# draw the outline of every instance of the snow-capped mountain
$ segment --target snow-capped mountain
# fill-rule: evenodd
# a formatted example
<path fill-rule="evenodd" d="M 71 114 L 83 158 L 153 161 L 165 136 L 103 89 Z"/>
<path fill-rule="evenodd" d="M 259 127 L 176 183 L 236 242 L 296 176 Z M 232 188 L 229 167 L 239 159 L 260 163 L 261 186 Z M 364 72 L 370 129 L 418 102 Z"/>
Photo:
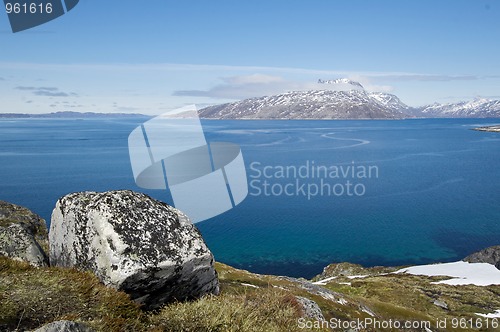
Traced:
<path fill-rule="evenodd" d="M 453 118 L 493 118 L 500 117 L 500 100 L 493 100 L 481 98 L 477 98 L 472 101 L 444 104 L 438 104 L 436 103 L 432 105 L 422 107 L 420 110 L 420 116 L 426 117 Z"/>
<path fill-rule="evenodd" d="M 373 92 L 369 93 L 370 96 L 371 97 L 376 100 L 387 108 L 393 111 L 400 111 L 407 115 L 412 111 L 412 108 L 403 103 L 396 95 L 378 92 Z"/>
<path fill-rule="evenodd" d="M 408 107 L 396 95 L 378 92 L 367 92 L 360 83 L 344 78 L 330 80 L 317 80 L 321 90 L 295 91 L 270 96 L 247 99 L 241 101 L 208 107 L 199 111 L 200 117 L 205 118 L 232 119 L 395 119 L 421 117 L 426 118 L 477 118 L 500 117 L 500 100 L 476 99 L 472 101 L 446 104 L 437 104 L 416 108 Z"/>
<path fill-rule="evenodd" d="M 318 79 L 318 84 L 338 85 L 344 85 L 350 88 L 351 89 L 357 90 L 359 89 L 364 90 L 364 89 L 363 85 L 358 82 L 350 80 L 346 78 L 340 78 L 338 79 L 330 80 L 326 80 Z"/>
<path fill-rule="evenodd" d="M 363 90 L 354 89 L 347 91 L 317 90 L 289 92 L 271 96 L 247 99 L 241 101 L 208 107 L 199 111 L 200 117 L 205 118 L 246 119 L 396 119 L 408 117 L 407 111 L 409 107 L 400 101 L 396 96 L 383 93 L 369 93 Z"/>

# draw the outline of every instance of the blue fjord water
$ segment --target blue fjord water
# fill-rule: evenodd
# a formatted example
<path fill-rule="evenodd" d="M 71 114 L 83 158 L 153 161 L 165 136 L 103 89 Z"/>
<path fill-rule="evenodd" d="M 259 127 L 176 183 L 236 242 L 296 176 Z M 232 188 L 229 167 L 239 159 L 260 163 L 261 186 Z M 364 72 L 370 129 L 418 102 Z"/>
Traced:
<path fill-rule="evenodd" d="M 256 272 L 310 277 L 318 273 L 329 263 L 346 261 L 368 265 L 395 265 L 457 260 L 473 251 L 498 243 L 500 232 L 500 134 L 472 131 L 472 127 L 499 123 L 493 119 L 420 119 L 395 121 L 202 121 L 208 141 L 229 141 L 241 144 L 250 183 L 249 195 L 243 203 L 222 215 L 197 224 L 217 260 Z M 67 193 L 87 190 L 100 191 L 116 189 L 129 189 L 144 192 L 158 199 L 170 202 L 170 196 L 164 191 L 147 191 L 135 186 L 128 155 L 127 139 L 130 132 L 146 119 L 0 119 L 0 199 L 28 207 L 49 221 L 56 200 Z"/>

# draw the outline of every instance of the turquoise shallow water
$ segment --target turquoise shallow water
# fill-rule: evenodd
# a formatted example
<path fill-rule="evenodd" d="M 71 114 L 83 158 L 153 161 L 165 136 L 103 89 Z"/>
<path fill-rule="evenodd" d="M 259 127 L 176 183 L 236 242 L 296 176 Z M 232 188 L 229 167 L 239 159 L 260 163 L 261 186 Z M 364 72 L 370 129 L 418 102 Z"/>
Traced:
<path fill-rule="evenodd" d="M 395 265 L 457 260 L 475 250 L 498 243 L 500 232 L 500 152 L 500 134 L 472 131 L 471 127 L 499 123 L 492 119 L 428 119 L 395 121 L 203 121 L 207 139 L 211 141 L 229 141 L 241 144 L 251 188 L 248 198 L 233 210 L 198 225 L 217 260 L 257 272 L 310 277 L 332 262 L 348 261 L 369 265 Z M 135 186 L 130 166 L 127 147 L 127 135 L 145 119 L 104 119 L 96 120 L 34 119 L 12 120 L 0 120 L 0 199 L 27 206 L 48 220 L 56 199 L 69 192 L 88 190 L 130 189 L 145 192 L 159 199 L 170 201 L 168 193 L 160 191 L 145 191 Z M 308 198 L 300 189 L 300 185 L 312 188 L 335 188 L 335 194 L 319 193 Z M 336 169 L 339 176 L 312 176 L 311 165 L 326 167 L 329 175 Z M 309 164 L 309 174 L 294 175 L 292 171 Z M 358 186 L 357 194 L 348 195 L 346 181 Z M 281 166 L 290 170 L 288 177 L 275 173 Z M 264 193 L 264 180 L 275 190 L 268 195 Z M 357 172 L 370 168 L 374 171 L 371 178 Z M 279 191 L 288 185 L 288 193 Z M 356 167 L 354 176 L 349 171 Z"/>

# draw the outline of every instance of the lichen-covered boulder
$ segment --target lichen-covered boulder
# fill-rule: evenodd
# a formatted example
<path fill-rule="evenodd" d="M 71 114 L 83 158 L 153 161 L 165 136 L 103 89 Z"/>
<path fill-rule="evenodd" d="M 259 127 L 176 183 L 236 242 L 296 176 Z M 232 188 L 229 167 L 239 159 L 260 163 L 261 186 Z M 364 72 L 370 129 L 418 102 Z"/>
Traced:
<path fill-rule="evenodd" d="M 125 190 L 100 193 L 92 192 L 83 192 L 70 194 L 58 200 L 52 215 L 49 237 L 50 249 L 50 263 L 54 266 L 74 267 L 94 272 L 103 283 L 130 294 L 131 298 L 144 305 L 144 309 L 155 309 L 171 301 L 193 299 L 209 293 L 215 294 L 219 293 L 219 285 L 213 257 L 197 229 L 182 212 L 166 204 L 151 198 L 146 195 Z"/>
<path fill-rule="evenodd" d="M 45 252 L 48 248 L 48 236 L 46 224 L 43 219 L 26 208 L 2 201 L 0 201 L 0 255 L 6 256 L 13 259 L 26 261 L 35 266 L 48 266 L 48 260 Z"/>

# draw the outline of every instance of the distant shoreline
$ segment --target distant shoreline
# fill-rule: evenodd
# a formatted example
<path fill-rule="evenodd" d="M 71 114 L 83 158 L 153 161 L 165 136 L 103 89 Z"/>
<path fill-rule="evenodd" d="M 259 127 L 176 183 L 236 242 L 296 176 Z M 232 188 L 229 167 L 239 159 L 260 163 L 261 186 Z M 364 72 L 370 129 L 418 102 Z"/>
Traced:
<path fill-rule="evenodd" d="M 24 113 L 0 113 L 0 120 L 5 119 L 73 119 L 77 120 L 86 119 L 98 119 L 121 118 L 140 118 L 149 119 L 159 115 L 149 115 L 138 113 L 107 113 L 85 112 L 77 112 L 66 111 L 62 112 L 58 112 L 34 114 Z M 205 117 L 201 116 L 199 120 L 210 121 L 217 121 L 221 120 L 228 121 L 309 121 L 380 121 L 415 120 L 442 119 L 493 119 L 480 117 L 476 118 L 444 117 L 414 117 L 392 118 L 221 118 Z M 494 132 L 500 132 L 500 125 L 494 125 L 492 126 L 485 126 L 474 128 L 471 130 Z"/>
<path fill-rule="evenodd" d="M 106 113 L 84 112 L 55 112 L 51 113 L 32 114 L 22 113 L 0 113 L 0 119 L 41 119 L 47 119 L 45 118 L 54 119 L 72 119 L 95 118 L 123 118 L 127 117 L 142 118 L 150 118 L 151 116 L 143 114 L 135 113 Z"/>

